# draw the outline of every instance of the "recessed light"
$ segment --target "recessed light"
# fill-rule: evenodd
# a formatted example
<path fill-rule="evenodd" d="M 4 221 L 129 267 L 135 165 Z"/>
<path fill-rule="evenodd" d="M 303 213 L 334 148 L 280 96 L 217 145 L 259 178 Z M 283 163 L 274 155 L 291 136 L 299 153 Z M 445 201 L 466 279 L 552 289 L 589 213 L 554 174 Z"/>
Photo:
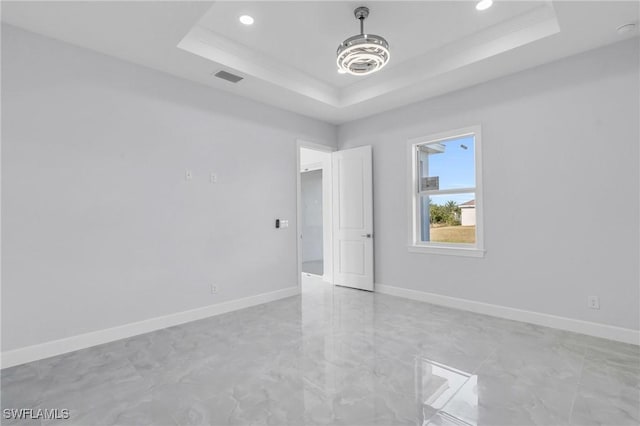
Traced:
<path fill-rule="evenodd" d="M 254 18 L 251 16 L 247 15 L 243 15 L 239 17 L 239 20 L 242 24 L 247 25 L 252 25 L 254 22 Z"/>
<path fill-rule="evenodd" d="M 486 10 L 486 9 L 490 8 L 493 4 L 493 0 L 480 0 L 476 5 L 476 9 L 480 11 Z"/>
<path fill-rule="evenodd" d="M 636 28 L 636 24 L 634 23 L 627 23 L 629 24 L 625 24 L 617 28 L 617 33 L 620 34 L 624 34 L 629 33 L 635 30 Z"/>

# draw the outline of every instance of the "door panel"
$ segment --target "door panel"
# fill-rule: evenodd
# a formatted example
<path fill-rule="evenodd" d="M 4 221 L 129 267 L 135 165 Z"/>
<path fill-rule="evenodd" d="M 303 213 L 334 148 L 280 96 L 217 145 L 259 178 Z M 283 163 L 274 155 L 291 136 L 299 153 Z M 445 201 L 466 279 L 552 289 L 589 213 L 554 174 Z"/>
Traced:
<path fill-rule="evenodd" d="M 363 196 L 364 192 L 363 171 L 363 165 L 361 159 L 351 159 L 347 158 L 339 160 L 339 172 L 341 180 L 348 183 L 342 187 L 339 193 L 340 198 L 339 203 L 340 208 L 339 223 L 342 229 L 364 229 L 364 209 Z"/>
<path fill-rule="evenodd" d="M 333 171 L 334 251 L 334 282 L 338 285 L 373 291 L 373 231 L 372 150 L 370 146 L 356 148 L 332 153 Z"/>
<path fill-rule="evenodd" d="M 348 241 L 342 240 L 340 243 L 340 272 L 350 274 L 365 275 L 365 244 L 361 241 Z"/>

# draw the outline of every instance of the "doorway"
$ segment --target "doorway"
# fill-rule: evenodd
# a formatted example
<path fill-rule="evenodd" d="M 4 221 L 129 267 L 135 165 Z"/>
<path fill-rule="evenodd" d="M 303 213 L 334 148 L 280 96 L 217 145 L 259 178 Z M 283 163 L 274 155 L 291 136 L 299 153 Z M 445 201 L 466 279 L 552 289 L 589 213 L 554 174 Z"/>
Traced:
<path fill-rule="evenodd" d="M 300 273 L 305 276 L 312 276 L 323 281 L 332 283 L 332 245 L 331 241 L 332 225 L 331 220 L 332 210 L 331 189 L 331 148 L 299 141 L 298 146 L 299 165 L 298 182 L 298 205 L 299 263 Z"/>
<path fill-rule="evenodd" d="M 373 220 L 373 203 L 372 146 L 363 146 L 337 151 L 329 147 L 297 140 L 297 243 L 298 284 L 301 289 L 303 279 L 369 291 L 374 291 Z"/>
<path fill-rule="evenodd" d="M 322 189 L 323 177 L 323 170 L 322 168 L 313 170 L 305 169 L 301 170 L 301 194 L 302 224 L 302 272 L 313 275 L 322 276 L 324 272 L 323 209 L 323 193 Z"/>

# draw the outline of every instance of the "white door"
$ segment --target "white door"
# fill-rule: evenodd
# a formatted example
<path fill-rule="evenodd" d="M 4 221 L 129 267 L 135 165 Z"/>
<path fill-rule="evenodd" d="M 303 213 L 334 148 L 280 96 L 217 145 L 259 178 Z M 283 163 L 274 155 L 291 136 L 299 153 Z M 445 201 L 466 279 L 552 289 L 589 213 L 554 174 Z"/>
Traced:
<path fill-rule="evenodd" d="M 333 251 L 334 283 L 338 285 L 373 291 L 373 237 L 372 150 L 370 145 L 332 153 L 333 187 L 333 230 L 334 238 Z"/>

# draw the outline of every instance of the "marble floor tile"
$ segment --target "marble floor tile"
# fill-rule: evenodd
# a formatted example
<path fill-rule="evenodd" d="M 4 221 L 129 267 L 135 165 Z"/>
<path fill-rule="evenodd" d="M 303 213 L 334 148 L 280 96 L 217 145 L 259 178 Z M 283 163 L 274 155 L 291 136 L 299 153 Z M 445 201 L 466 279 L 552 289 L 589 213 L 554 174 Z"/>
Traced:
<path fill-rule="evenodd" d="M 47 378 L 41 378 L 39 369 L 37 363 L 29 363 L 5 369 L 3 369 L 0 377 L 1 389 L 0 396 L 2 407 L 16 407 L 20 404 L 24 404 L 24 408 L 29 408 L 35 406 L 41 401 L 43 389 L 50 380 Z"/>
<path fill-rule="evenodd" d="M 616 419 L 618 425 L 640 425 L 640 351 L 630 345 L 616 345 L 607 347 L 593 347 L 587 349 L 583 368 L 571 416 L 572 423 L 579 425 L 607 425 L 612 419 Z"/>
<path fill-rule="evenodd" d="M 57 425 L 505 425 L 640 425 L 640 349 L 636 346 L 455 310 L 390 296 L 325 285 L 317 279 L 305 277 L 302 295 L 2 370 L 1 379 L 1 408 L 69 409 L 70 420 L 2 420 L 2 424 Z"/>

